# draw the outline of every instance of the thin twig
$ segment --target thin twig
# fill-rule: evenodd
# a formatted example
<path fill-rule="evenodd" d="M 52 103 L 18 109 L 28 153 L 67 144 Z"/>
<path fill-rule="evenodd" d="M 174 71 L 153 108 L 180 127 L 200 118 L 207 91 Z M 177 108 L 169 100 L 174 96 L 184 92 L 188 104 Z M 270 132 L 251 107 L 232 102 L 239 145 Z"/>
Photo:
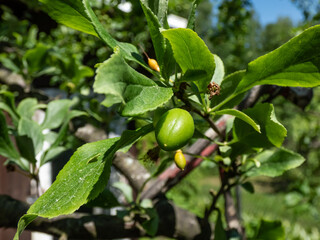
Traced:
<path fill-rule="evenodd" d="M 204 115 L 206 116 L 203 116 L 205 120 L 209 123 L 210 127 L 218 134 L 221 139 L 223 139 L 225 137 L 224 134 L 221 133 L 216 125 L 212 119 L 211 119 L 209 115 Z"/>
<path fill-rule="evenodd" d="M 222 183 L 218 192 L 213 196 L 213 200 L 211 204 L 210 208 L 205 211 L 204 220 L 207 221 L 208 221 L 209 217 L 214 210 L 216 210 L 216 204 L 219 198 L 224 192 L 225 185 Z"/>

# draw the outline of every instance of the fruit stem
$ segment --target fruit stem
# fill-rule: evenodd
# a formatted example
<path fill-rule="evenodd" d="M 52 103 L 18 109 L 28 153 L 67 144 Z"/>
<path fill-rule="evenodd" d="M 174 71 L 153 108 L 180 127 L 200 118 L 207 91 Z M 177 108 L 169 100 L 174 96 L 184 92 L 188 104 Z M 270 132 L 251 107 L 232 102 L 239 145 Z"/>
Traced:
<path fill-rule="evenodd" d="M 145 56 L 149 59 L 150 59 L 150 58 L 141 45 L 139 44 L 140 49 L 142 50 Z"/>

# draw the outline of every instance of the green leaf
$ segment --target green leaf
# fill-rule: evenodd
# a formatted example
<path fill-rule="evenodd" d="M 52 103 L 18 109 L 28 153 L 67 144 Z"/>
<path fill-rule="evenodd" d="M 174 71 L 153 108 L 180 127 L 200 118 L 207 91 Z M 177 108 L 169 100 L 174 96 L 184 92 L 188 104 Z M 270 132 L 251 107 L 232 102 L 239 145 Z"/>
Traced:
<path fill-rule="evenodd" d="M 66 151 L 66 148 L 62 146 L 59 146 L 55 147 L 50 147 L 50 148 L 45 155 L 43 159 L 41 159 L 40 166 L 41 166 L 46 163 L 55 159 L 61 154 Z"/>
<path fill-rule="evenodd" d="M 153 124 L 149 124 L 135 130 L 128 130 L 124 131 L 121 135 L 121 139 L 119 141 L 117 147 L 119 149 L 117 150 L 125 153 L 126 152 L 131 148 L 131 146 L 143 136 L 147 134 L 153 130 L 154 129 Z"/>
<path fill-rule="evenodd" d="M 220 155 L 224 158 L 229 157 L 232 150 L 233 149 L 229 146 L 219 146 L 219 151 L 220 151 L 219 155 Z"/>
<path fill-rule="evenodd" d="M 227 238 L 225 230 L 224 231 L 222 220 L 221 213 L 219 210 L 215 226 L 214 235 L 214 239 L 222 240 L 226 240 L 229 238 Z"/>
<path fill-rule="evenodd" d="M 87 33 L 92 35 L 97 36 L 97 34 L 89 18 L 83 5 L 81 0 L 38 0 L 45 5 L 45 9 L 49 16 L 53 18 L 54 20 L 71 28 Z"/>
<path fill-rule="evenodd" d="M 118 46 L 121 50 L 122 55 L 127 59 L 134 61 L 144 66 L 142 59 L 136 47 L 128 43 L 121 43 L 117 41 L 108 33 L 104 27 L 99 21 L 92 9 L 90 5 L 88 0 L 39 0 L 45 5 L 46 11 L 53 19 L 60 23 L 77 30 L 99 37 L 110 47 L 113 49 Z"/>
<path fill-rule="evenodd" d="M 165 42 L 166 46 L 163 61 L 161 65 L 159 66 L 163 78 L 167 79 L 165 80 L 170 80 L 170 78 L 174 71 L 176 66 L 176 62 L 173 55 L 173 51 L 170 43 L 167 38 L 166 40 L 165 38 Z"/>
<path fill-rule="evenodd" d="M 218 55 L 214 54 L 215 65 L 216 65 L 215 71 L 213 76 L 211 82 L 214 82 L 220 85 L 221 85 L 222 82 L 225 74 L 224 65 L 221 59 Z"/>
<path fill-rule="evenodd" d="M 57 135 L 55 140 L 52 144 L 51 147 L 55 147 L 59 145 L 65 136 L 67 132 L 69 123 L 72 119 L 78 117 L 82 116 L 86 116 L 87 114 L 84 112 L 76 110 L 72 110 L 71 112 L 70 110 L 64 120 L 64 122 L 59 131 L 58 135 Z"/>
<path fill-rule="evenodd" d="M 314 87 L 320 85 L 320 25 L 317 25 L 306 30 L 277 49 L 249 63 L 247 72 L 246 74 L 236 89 L 236 94 L 244 92 L 256 85 L 269 84 L 282 86 L 301 87 Z"/>
<path fill-rule="evenodd" d="M 52 185 L 30 208 L 27 213 L 38 215 L 38 216 L 52 218 L 61 215 L 72 213 L 89 200 L 97 197 L 98 193 L 102 191 L 109 177 L 111 164 L 115 146 L 119 138 L 114 138 L 86 144 L 78 148 L 78 149 L 60 172 Z M 95 161 L 88 162 L 93 156 L 97 156 Z"/>
<path fill-rule="evenodd" d="M 95 30 L 95 31 L 102 40 L 109 45 L 112 49 L 116 47 L 117 46 L 117 42 L 105 29 L 99 21 L 95 14 L 94 13 L 90 5 L 88 0 L 82 0 L 84 10 L 87 15 L 88 18 Z"/>
<path fill-rule="evenodd" d="M 215 63 L 213 54 L 209 50 L 202 39 L 193 31 L 189 29 L 171 29 L 169 30 L 162 31 L 163 36 L 168 39 L 172 47 L 172 48 L 176 62 L 178 63 L 183 73 L 194 70 L 198 71 L 204 70 L 207 74 L 206 79 L 199 81 L 194 82 L 198 87 L 200 92 L 204 92 L 207 90 L 207 86 L 211 80 L 214 73 L 215 67 Z"/>
<path fill-rule="evenodd" d="M 10 139 L 8 134 L 8 130 L 6 120 L 4 115 L 1 110 L 0 113 L 0 155 L 10 159 L 18 164 L 18 165 L 24 168 L 23 165 L 21 166 L 20 161 L 20 156 L 16 149 L 14 148 L 13 144 Z"/>
<path fill-rule="evenodd" d="M 91 207 L 100 207 L 108 209 L 111 208 L 115 207 L 120 206 L 120 204 L 117 199 L 111 191 L 107 189 L 105 189 L 98 197 L 92 200 L 86 204 L 86 206 Z"/>
<path fill-rule="evenodd" d="M 254 168 L 247 172 L 247 176 L 258 176 L 262 175 L 272 177 L 281 176 L 284 172 L 297 167 L 301 165 L 305 160 L 302 156 L 296 153 L 290 151 L 286 149 L 281 148 L 279 149 L 271 150 L 267 150 L 263 152 L 255 157 L 262 165 L 258 168 Z"/>
<path fill-rule="evenodd" d="M 19 67 L 9 58 L 9 54 L 3 53 L 1 53 L 0 56 L 0 62 L 2 65 L 3 66 L 8 69 L 15 73 L 20 73 L 21 71 Z"/>
<path fill-rule="evenodd" d="M 147 7 L 156 15 L 159 22 L 161 26 L 167 28 L 168 23 L 167 22 L 167 16 L 168 0 L 140 0 L 140 3 Z"/>
<path fill-rule="evenodd" d="M 200 0 L 194 0 L 192 4 L 191 12 L 190 13 L 188 19 L 187 28 L 192 29 L 194 32 L 195 28 L 195 24 L 196 14 L 196 10 L 198 6 L 198 4 L 202 1 Z"/>
<path fill-rule="evenodd" d="M 27 226 L 28 225 L 35 219 L 37 218 L 37 215 L 33 214 L 27 214 L 23 215 L 20 219 L 18 223 L 17 231 L 14 237 L 14 240 L 19 240 L 19 237 L 23 231 Z"/>
<path fill-rule="evenodd" d="M 157 17 L 148 6 L 147 6 L 140 0 L 140 3 L 145 15 L 148 25 L 150 33 L 151 38 L 152 40 L 156 55 L 158 64 L 159 64 L 161 71 L 163 65 L 165 50 L 166 48 L 165 39 L 161 33 L 160 32 L 161 25 L 160 24 Z"/>
<path fill-rule="evenodd" d="M 106 30 L 97 17 L 94 13 L 90 5 L 88 0 L 83 0 L 84 7 L 90 21 L 99 37 L 111 48 L 114 50 L 117 46 L 120 50 L 121 54 L 125 59 L 129 60 L 134 61 L 143 66 L 144 67 L 146 66 L 141 57 L 137 49 L 134 45 L 127 43 L 122 43 L 115 40 Z"/>
<path fill-rule="evenodd" d="M 6 104 L 2 102 L 0 102 L 0 110 L 4 110 L 5 112 L 9 113 L 10 117 L 12 118 L 12 120 L 15 124 L 16 126 L 18 122 L 18 115 Z"/>
<path fill-rule="evenodd" d="M 230 158 L 234 159 L 239 156 L 241 155 L 248 154 L 252 154 L 257 152 L 257 149 L 256 149 L 248 144 L 242 141 L 238 142 L 240 141 L 235 140 L 235 142 L 230 142 L 232 143 L 228 145 L 232 148 L 232 151 L 230 155 Z"/>
<path fill-rule="evenodd" d="M 16 136 L 15 138 L 17 146 L 19 150 L 21 156 L 25 159 L 32 163 L 36 163 L 36 158 L 33 140 L 29 137 L 25 135 L 23 136 Z"/>
<path fill-rule="evenodd" d="M 158 7 L 157 17 L 158 17 L 160 25 L 163 27 L 166 27 L 168 25 L 167 20 L 167 16 L 168 4 L 169 0 L 159 0 Z"/>
<path fill-rule="evenodd" d="M 120 52 L 123 58 L 124 58 L 127 60 L 133 61 L 139 64 L 148 70 L 150 70 L 150 69 L 146 63 L 144 62 L 142 57 L 136 47 L 136 46 L 133 45 L 129 43 L 121 42 L 117 42 L 117 46 L 119 47 L 114 48 L 114 51 L 115 53 L 117 49 L 120 49 Z"/>
<path fill-rule="evenodd" d="M 132 189 L 128 184 L 121 182 L 115 182 L 112 186 L 120 190 L 123 194 L 127 202 L 129 203 L 133 201 L 133 196 Z"/>
<path fill-rule="evenodd" d="M 10 114 L 10 118 L 11 117 L 14 124 L 16 127 L 18 124 L 19 117 L 15 104 L 15 97 L 13 93 L 6 91 L 0 91 L 1 100 L 0 103 L 0 108 Z"/>
<path fill-rule="evenodd" d="M 50 102 L 47 107 L 44 121 L 41 125 L 43 129 L 54 129 L 60 126 L 64 121 L 68 113 L 69 108 L 71 105 L 71 100 L 65 99 L 61 100 L 55 100 Z"/>
<path fill-rule="evenodd" d="M 123 116 L 136 116 L 155 109 L 169 100 L 173 94 L 171 88 L 160 87 L 152 80 L 137 72 L 128 65 L 123 59 L 119 53 L 115 53 L 106 61 L 99 66 L 93 87 L 95 92 L 106 94 L 106 98 L 102 104 L 108 107 L 119 102 L 121 107 L 120 112 Z"/>
<path fill-rule="evenodd" d="M 272 104 L 265 103 L 263 104 L 258 104 L 251 108 L 244 110 L 243 112 L 253 119 L 256 123 L 260 125 L 261 134 L 256 131 L 250 126 L 246 123 L 236 118 L 234 122 L 234 133 L 235 139 L 252 147 L 257 147 L 255 148 L 264 147 L 268 147 L 275 146 L 280 147 L 285 139 L 287 131 L 282 124 L 277 121 L 274 111 L 274 108 Z"/>
<path fill-rule="evenodd" d="M 260 240 L 285 240 L 285 232 L 284 227 L 283 227 L 281 222 L 279 221 L 269 221 L 261 219 L 260 226 L 257 234 L 255 238 L 253 239 Z"/>
<path fill-rule="evenodd" d="M 63 152 L 62 147 L 58 147 L 64 139 L 68 131 L 69 122 L 75 117 L 84 116 L 86 115 L 86 113 L 81 111 L 75 110 L 71 110 L 73 111 L 68 112 L 67 116 L 65 117 L 64 122 L 59 131 L 54 137 L 54 140 L 51 139 L 50 143 L 51 143 L 50 149 L 47 150 L 41 157 L 40 162 L 40 166 L 41 166 L 47 162 L 53 160 L 54 157 L 53 154 L 57 154 L 54 156 L 58 156 L 58 154 Z M 52 134 L 50 134 L 49 137 L 51 136 L 52 138 Z"/>
<path fill-rule="evenodd" d="M 242 187 L 247 191 L 250 193 L 254 193 L 255 192 L 253 184 L 250 182 L 246 182 L 242 184 L 241 183 L 241 187 Z"/>
<path fill-rule="evenodd" d="M 52 185 L 30 208 L 27 213 L 42 217 L 52 218 L 61 215 L 69 214 L 77 210 L 80 206 L 97 197 L 103 190 L 108 181 L 113 157 L 117 150 L 126 147 L 153 129 L 152 124 L 150 124 L 136 130 L 136 134 L 131 134 L 131 138 L 127 140 L 127 136 L 119 138 L 114 138 L 86 144 L 82 146 L 76 151 L 68 162 L 59 173 L 55 181 Z M 19 227 L 16 236 L 16 240 L 21 233 L 21 232 Z"/>
<path fill-rule="evenodd" d="M 94 76 L 94 71 L 90 67 L 81 65 L 83 66 L 76 67 L 75 75 L 72 78 L 72 82 L 76 84 L 76 85 L 80 85 L 82 79 L 87 78 L 85 77 L 90 77 Z"/>
<path fill-rule="evenodd" d="M 190 82 L 195 81 L 193 82 L 200 81 L 198 82 L 206 81 L 207 77 L 207 72 L 204 70 L 187 70 L 183 76 L 182 77 L 182 81 L 186 82 Z"/>
<path fill-rule="evenodd" d="M 38 103 L 37 99 L 33 98 L 24 98 L 19 104 L 17 108 L 17 111 L 19 115 L 24 117 L 28 119 L 32 119 L 33 116 L 36 109 L 43 108 L 47 105 L 39 104 Z"/>
<path fill-rule="evenodd" d="M 140 0 L 141 6 L 144 12 L 148 25 L 151 37 L 155 51 L 156 57 L 163 77 L 168 80 L 170 76 L 175 65 L 175 61 L 174 60 L 172 51 L 171 46 L 168 40 L 164 38 L 160 31 L 161 25 L 160 18 L 158 21 L 158 18 L 146 4 L 145 1 Z M 165 11 L 165 13 L 159 13 L 160 15 L 165 14 L 166 17 L 166 10 L 167 0 L 161 0 L 158 2 L 159 6 L 159 11 Z M 155 5 L 158 3 L 154 3 Z"/>
<path fill-rule="evenodd" d="M 156 210 L 153 208 L 148 208 L 144 209 L 146 211 L 146 215 L 147 213 L 149 219 L 145 221 L 142 223 L 142 227 L 146 230 L 147 234 L 151 236 L 155 236 L 157 232 L 159 224 L 159 217 Z"/>
<path fill-rule="evenodd" d="M 253 129 L 260 133 L 260 128 L 259 124 L 258 124 L 251 118 L 243 112 L 240 111 L 235 109 L 223 109 L 225 110 L 216 111 L 215 114 L 218 115 L 223 115 L 225 114 L 234 116 L 242 120 L 247 123 L 251 126 L 253 127 Z"/>
<path fill-rule="evenodd" d="M 19 121 L 18 130 L 18 134 L 21 136 L 26 136 L 30 138 L 32 140 L 35 152 L 35 154 L 38 154 L 42 149 L 44 140 L 44 136 L 43 136 L 41 127 L 34 121 L 24 117 L 22 117 Z"/>
<path fill-rule="evenodd" d="M 29 74 L 33 74 L 42 70 L 46 65 L 46 61 L 49 48 L 49 47 L 41 43 L 39 43 L 36 47 L 27 51 L 26 52 L 23 57 L 23 60 L 27 63 L 28 71 Z"/>

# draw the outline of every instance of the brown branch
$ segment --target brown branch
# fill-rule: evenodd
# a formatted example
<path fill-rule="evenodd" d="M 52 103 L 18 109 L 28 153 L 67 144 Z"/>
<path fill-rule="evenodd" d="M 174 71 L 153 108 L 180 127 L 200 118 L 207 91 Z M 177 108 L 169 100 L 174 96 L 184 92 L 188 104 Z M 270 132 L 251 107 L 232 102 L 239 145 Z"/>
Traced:
<path fill-rule="evenodd" d="M 242 240 L 244 236 L 244 232 L 239 219 L 238 216 L 234 201 L 230 190 L 224 192 L 225 208 L 225 215 L 227 226 L 227 231 L 236 231 L 242 238 Z"/>
<path fill-rule="evenodd" d="M 192 111 L 196 113 L 204 119 L 205 119 L 211 128 L 216 132 L 218 136 L 222 139 L 224 136 L 222 132 L 220 130 L 216 125 L 214 121 L 211 119 L 210 115 L 202 113 L 202 112 L 195 108 L 193 108 Z"/>
<path fill-rule="evenodd" d="M 139 161 L 134 158 L 130 153 L 125 153 L 119 152 L 115 154 L 117 155 L 113 161 L 113 164 L 117 170 L 123 174 L 127 179 L 135 191 L 136 192 L 138 192 L 141 188 L 145 182 L 150 176 L 150 173 L 141 165 Z"/>
<path fill-rule="evenodd" d="M 250 91 L 247 97 L 241 102 L 237 108 L 239 109 L 239 110 L 248 108 L 253 106 L 259 99 L 262 95 L 262 94 L 266 92 L 265 86 L 259 85 L 258 86 L 254 86 Z"/>
<path fill-rule="evenodd" d="M 209 219 L 209 217 L 214 210 L 216 210 L 217 207 L 216 206 L 218 200 L 223 193 L 224 193 L 225 189 L 224 190 L 225 186 L 223 182 L 220 187 L 218 192 L 216 193 L 214 193 L 212 192 L 213 197 L 212 202 L 209 208 L 205 211 L 204 220 L 204 221 L 208 221 Z"/>

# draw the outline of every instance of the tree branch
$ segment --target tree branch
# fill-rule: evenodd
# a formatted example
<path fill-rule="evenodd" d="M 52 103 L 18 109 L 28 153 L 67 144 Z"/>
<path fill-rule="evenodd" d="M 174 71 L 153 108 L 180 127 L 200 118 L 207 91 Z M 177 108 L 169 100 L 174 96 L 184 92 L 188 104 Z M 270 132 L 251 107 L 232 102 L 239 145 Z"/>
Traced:
<path fill-rule="evenodd" d="M 113 162 L 113 164 L 119 172 L 120 172 L 126 177 L 130 184 L 137 193 L 141 188 L 146 180 L 150 177 L 150 175 L 149 171 L 142 166 L 139 161 L 134 158 L 130 153 L 125 153 L 120 152 L 116 153 L 116 156 Z"/>

